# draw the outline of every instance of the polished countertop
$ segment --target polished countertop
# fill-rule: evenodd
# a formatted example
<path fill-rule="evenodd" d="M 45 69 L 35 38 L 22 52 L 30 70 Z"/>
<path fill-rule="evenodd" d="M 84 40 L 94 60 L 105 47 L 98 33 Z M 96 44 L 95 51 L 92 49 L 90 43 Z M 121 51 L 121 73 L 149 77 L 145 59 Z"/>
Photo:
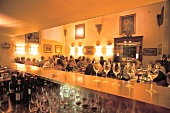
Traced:
<path fill-rule="evenodd" d="M 104 80 L 105 82 L 105 78 L 101 77 L 96 77 L 101 81 L 99 82 L 94 82 L 93 80 L 97 79 L 96 78 L 95 76 L 83 75 L 85 74 L 69 72 L 61 71 L 53 69 L 47 69 L 41 68 L 34 66 L 23 65 L 23 64 L 22 64 L 11 63 L 3 65 L 9 67 L 15 70 L 18 70 L 32 73 L 42 77 L 48 80 L 50 80 L 57 83 L 62 84 L 72 85 L 78 87 L 82 87 L 88 89 L 97 91 L 109 94 L 123 97 L 135 100 L 152 104 L 164 107 L 169 109 L 170 107 L 170 88 L 166 87 L 158 86 L 155 84 L 137 83 L 135 79 L 135 81 L 131 81 L 132 87 L 126 87 L 127 81 L 117 80 L 110 78 L 108 78 L 109 83 L 103 83 Z M 151 87 L 159 93 L 155 93 L 157 94 L 147 92 L 146 90 L 151 88 Z M 111 83 L 114 83 L 116 82 L 120 85 L 114 85 Z"/>

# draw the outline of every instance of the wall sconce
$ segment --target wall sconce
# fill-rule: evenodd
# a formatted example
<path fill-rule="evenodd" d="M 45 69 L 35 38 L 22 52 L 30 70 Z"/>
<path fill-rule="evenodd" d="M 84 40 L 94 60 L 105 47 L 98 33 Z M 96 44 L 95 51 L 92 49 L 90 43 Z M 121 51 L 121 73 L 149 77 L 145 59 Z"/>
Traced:
<path fill-rule="evenodd" d="M 100 45 L 100 41 L 96 41 L 96 46 L 99 46 Z"/>
<path fill-rule="evenodd" d="M 96 53 L 94 54 L 98 55 L 102 55 L 101 49 L 103 48 L 100 46 L 96 46 Z"/>
<path fill-rule="evenodd" d="M 75 25 L 75 39 L 84 39 L 85 37 L 85 24 L 78 24 L 80 25 Z"/>
<path fill-rule="evenodd" d="M 19 54 L 24 54 L 25 52 L 25 46 L 21 45 L 16 45 L 15 48 L 15 52 Z"/>
<path fill-rule="evenodd" d="M 112 52 L 113 49 L 113 46 L 111 45 L 107 45 L 106 48 L 106 55 L 112 55 L 113 54 L 113 50 Z"/>
<path fill-rule="evenodd" d="M 82 42 L 79 42 L 78 45 L 80 48 L 82 46 Z"/>
<path fill-rule="evenodd" d="M 112 45 L 112 41 L 110 40 L 108 40 L 107 43 L 107 45 Z"/>
<path fill-rule="evenodd" d="M 70 55 L 75 55 L 75 47 L 70 47 Z"/>
<path fill-rule="evenodd" d="M 78 55 L 81 56 L 83 55 L 83 48 L 84 47 L 80 46 L 78 48 Z"/>
<path fill-rule="evenodd" d="M 38 47 L 30 47 L 29 51 L 31 55 L 32 54 L 38 54 Z"/>
<path fill-rule="evenodd" d="M 71 43 L 71 47 L 74 47 L 75 45 L 75 43 Z"/>

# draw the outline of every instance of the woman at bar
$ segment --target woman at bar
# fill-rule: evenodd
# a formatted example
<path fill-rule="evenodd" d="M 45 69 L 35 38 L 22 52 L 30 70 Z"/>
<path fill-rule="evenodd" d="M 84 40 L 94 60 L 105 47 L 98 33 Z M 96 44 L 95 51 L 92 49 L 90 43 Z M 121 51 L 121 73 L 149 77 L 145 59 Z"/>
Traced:
<path fill-rule="evenodd" d="M 53 68 L 54 66 L 54 62 L 53 58 L 49 58 L 49 60 L 42 66 L 45 68 Z"/>
<path fill-rule="evenodd" d="M 70 71 L 74 72 L 75 70 L 76 65 L 74 60 L 72 59 L 71 58 L 68 62 L 68 64 L 66 68 L 66 71 L 70 72 Z"/>

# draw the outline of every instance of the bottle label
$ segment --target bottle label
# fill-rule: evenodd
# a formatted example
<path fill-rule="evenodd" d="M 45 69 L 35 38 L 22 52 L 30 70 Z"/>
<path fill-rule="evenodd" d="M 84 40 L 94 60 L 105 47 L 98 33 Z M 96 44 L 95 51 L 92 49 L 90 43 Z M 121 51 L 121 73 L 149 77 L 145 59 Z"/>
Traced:
<path fill-rule="evenodd" d="M 9 91 L 11 94 L 14 93 L 14 89 L 10 89 Z"/>
<path fill-rule="evenodd" d="M 16 93 L 16 101 L 19 101 L 20 99 L 20 93 Z"/>
<path fill-rule="evenodd" d="M 28 92 L 28 94 L 31 95 L 31 89 L 29 87 Z"/>

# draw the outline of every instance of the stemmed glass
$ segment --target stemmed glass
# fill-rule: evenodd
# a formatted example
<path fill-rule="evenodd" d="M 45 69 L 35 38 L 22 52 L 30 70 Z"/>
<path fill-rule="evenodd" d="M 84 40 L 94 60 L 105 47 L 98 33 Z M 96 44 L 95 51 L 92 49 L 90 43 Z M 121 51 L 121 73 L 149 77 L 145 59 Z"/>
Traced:
<path fill-rule="evenodd" d="M 101 66 L 100 62 L 96 61 L 93 63 L 93 68 L 96 73 L 96 79 L 92 81 L 96 82 L 100 82 L 99 78 L 98 80 L 97 78 L 97 74 L 100 68 L 100 64 Z"/>
<path fill-rule="evenodd" d="M 131 86 L 132 88 L 132 85 L 130 81 L 130 80 L 135 73 L 136 73 L 135 65 L 134 63 L 131 67 L 130 63 L 127 63 L 127 67 L 126 67 L 127 69 L 127 73 L 130 77 L 127 84 L 125 86 L 130 88 Z"/>
<path fill-rule="evenodd" d="M 116 63 L 114 62 L 112 67 L 113 73 L 114 73 L 116 77 L 115 76 L 114 83 L 111 85 L 118 85 L 120 84 L 116 83 L 116 79 L 121 70 L 121 68 L 120 63 Z"/>
<path fill-rule="evenodd" d="M 151 81 L 150 85 L 150 89 L 146 89 L 146 91 L 152 94 L 154 94 L 159 93 L 157 91 L 153 89 L 153 83 L 152 85 L 153 80 L 159 73 L 158 69 L 158 65 L 156 63 L 155 66 L 155 72 L 154 70 L 155 73 L 154 74 L 148 73 L 148 74 L 150 77 Z M 150 72 L 152 68 L 149 64 L 148 67 L 148 72 Z"/>
<path fill-rule="evenodd" d="M 104 66 L 103 67 L 106 74 L 106 80 L 102 82 L 104 83 L 108 83 L 107 76 L 107 75 L 110 70 L 111 66 L 110 62 L 106 61 L 105 63 L 104 61 Z"/>

